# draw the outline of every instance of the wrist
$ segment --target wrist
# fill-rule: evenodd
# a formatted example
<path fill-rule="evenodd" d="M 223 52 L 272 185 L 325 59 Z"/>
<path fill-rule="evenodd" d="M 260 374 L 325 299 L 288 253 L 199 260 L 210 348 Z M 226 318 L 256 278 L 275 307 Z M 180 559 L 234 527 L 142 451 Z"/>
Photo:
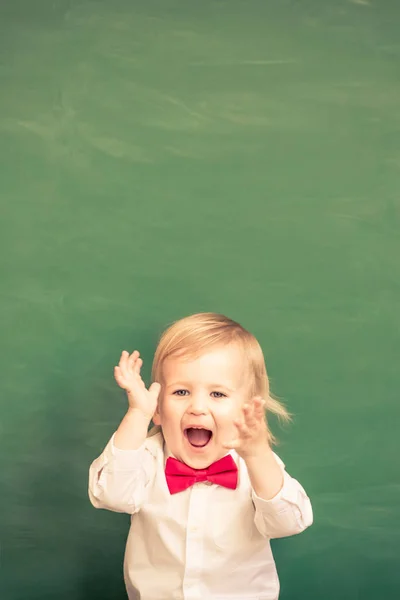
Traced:
<path fill-rule="evenodd" d="M 284 481 L 283 471 L 276 460 L 272 448 L 267 444 L 257 450 L 259 451 L 244 458 L 253 491 L 261 499 L 268 501 L 275 497 L 282 488 Z"/>
<path fill-rule="evenodd" d="M 144 425 L 149 426 L 153 416 L 148 413 L 143 412 L 141 409 L 134 407 L 129 406 L 128 411 L 127 409 L 126 417 L 130 419 L 135 420 L 135 422 L 140 423 Z"/>
<path fill-rule="evenodd" d="M 269 458 L 273 458 L 273 452 L 268 440 L 264 440 L 257 445 L 245 451 L 244 455 L 242 456 L 246 463 L 251 463 L 256 462 L 260 460 L 265 460 Z"/>

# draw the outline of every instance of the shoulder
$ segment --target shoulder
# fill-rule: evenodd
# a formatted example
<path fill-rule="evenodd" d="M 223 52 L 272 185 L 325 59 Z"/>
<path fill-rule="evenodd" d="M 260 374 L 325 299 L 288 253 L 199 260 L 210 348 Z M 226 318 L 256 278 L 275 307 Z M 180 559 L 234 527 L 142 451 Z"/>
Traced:
<path fill-rule="evenodd" d="M 285 465 L 281 458 L 274 452 L 273 453 L 274 457 L 279 466 L 283 469 L 285 469 Z"/>

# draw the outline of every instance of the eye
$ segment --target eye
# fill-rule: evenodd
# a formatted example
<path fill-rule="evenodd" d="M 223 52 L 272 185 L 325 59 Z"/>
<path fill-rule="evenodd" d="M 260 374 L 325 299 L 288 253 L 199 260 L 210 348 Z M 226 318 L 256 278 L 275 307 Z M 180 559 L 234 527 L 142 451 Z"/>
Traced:
<path fill-rule="evenodd" d="M 184 389 L 180 389 L 175 391 L 174 390 L 173 395 L 181 396 L 181 397 L 186 395 L 188 392 L 188 391 Z"/>
<path fill-rule="evenodd" d="M 215 391 L 211 393 L 217 395 L 213 397 L 217 398 L 222 398 L 227 396 L 221 392 Z"/>

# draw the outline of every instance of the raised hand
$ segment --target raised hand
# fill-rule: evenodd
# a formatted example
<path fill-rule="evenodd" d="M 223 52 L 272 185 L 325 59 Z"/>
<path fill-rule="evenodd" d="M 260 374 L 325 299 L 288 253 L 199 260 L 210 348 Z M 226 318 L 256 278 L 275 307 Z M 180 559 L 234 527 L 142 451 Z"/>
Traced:
<path fill-rule="evenodd" d="M 242 410 L 243 414 L 242 418 L 234 420 L 234 423 L 237 429 L 237 437 L 227 443 L 223 444 L 226 449 L 233 449 L 244 459 L 258 455 L 263 450 L 269 446 L 268 432 L 265 414 L 265 403 L 263 399 L 259 397 L 255 397 L 244 404 Z"/>
<path fill-rule="evenodd" d="M 131 355 L 125 351 L 122 352 L 118 366 L 114 367 L 114 376 L 116 381 L 121 388 L 126 390 L 128 398 L 129 406 L 132 409 L 138 410 L 150 420 L 153 416 L 157 406 L 157 402 L 159 394 L 161 388 L 160 384 L 155 382 L 147 390 L 141 377 L 140 372 L 143 362 L 138 351 L 135 350 Z"/>

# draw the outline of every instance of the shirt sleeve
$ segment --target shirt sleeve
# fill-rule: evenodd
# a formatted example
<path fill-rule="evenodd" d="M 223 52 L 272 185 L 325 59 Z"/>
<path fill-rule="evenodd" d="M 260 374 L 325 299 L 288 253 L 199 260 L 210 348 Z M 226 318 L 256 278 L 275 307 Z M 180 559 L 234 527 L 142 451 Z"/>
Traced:
<path fill-rule="evenodd" d="M 101 455 L 91 464 L 89 471 L 89 498 L 94 507 L 131 514 L 138 512 L 146 500 L 149 487 L 154 478 L 155 472 L 155 458 L 144 445 L 136 450 L 122 450 L 115 447 L 114 442 L 114 434 Z"/>
<path fill-rule="evenodd" d="M 275 497 L 269 500 L 265 500 L 261 498 L 252 490 L 252 498 L 255 509 L 255 523 L 258 529 L 263 536 L 271 538 L 278 538 L 290 536 L 300 533 L 310 526 L 313 522 L 313 513 L 310 500 L 305 491 L 299 482 L 293 478 L 286 472 L 284 463 L 278 456 L 274 454 L 275 458 L 282 469 L 284 479 L 282 488 Z"/>

